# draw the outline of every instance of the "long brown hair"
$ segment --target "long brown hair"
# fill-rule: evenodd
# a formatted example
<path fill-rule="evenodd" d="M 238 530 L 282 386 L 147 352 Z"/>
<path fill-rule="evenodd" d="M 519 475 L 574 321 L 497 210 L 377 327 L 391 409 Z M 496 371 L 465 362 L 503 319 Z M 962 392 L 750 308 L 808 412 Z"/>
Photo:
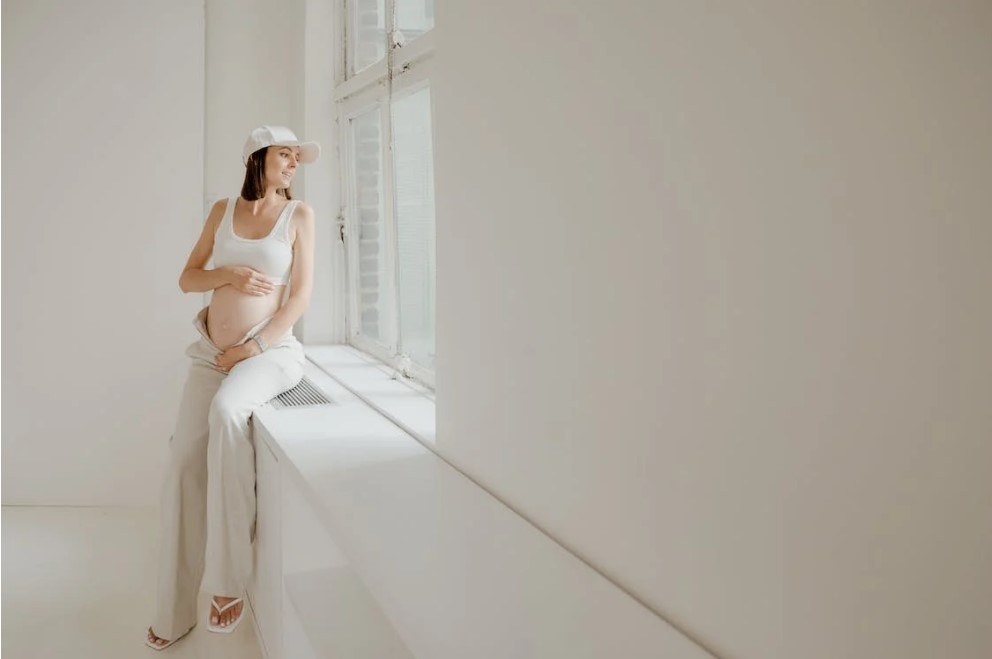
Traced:
<path fill-rule="evenodd" d="M 260 200 L 264 195 L 264 170 L 267 151 L 270 147 L 266 146 L 257 150 L 250 155 L 247 163 L 245 176 L 241 191 L 241 197 L 248 201 Z M 293 199 L 290 187 L 277 188 L 277 192 L 289 200 Z"/>

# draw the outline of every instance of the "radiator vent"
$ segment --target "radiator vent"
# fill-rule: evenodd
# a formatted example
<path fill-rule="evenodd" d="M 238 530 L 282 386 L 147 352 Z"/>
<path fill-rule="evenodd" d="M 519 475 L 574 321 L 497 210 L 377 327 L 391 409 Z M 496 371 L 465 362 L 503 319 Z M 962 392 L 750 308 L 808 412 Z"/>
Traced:
<path fill-rule="evenodd" d="M 326 396 L 316 385 L 305 376 L 298 385 L 272 399 L 271 404 L 275 408 L 300 407 L 333 404 L 333 401 Z"/>

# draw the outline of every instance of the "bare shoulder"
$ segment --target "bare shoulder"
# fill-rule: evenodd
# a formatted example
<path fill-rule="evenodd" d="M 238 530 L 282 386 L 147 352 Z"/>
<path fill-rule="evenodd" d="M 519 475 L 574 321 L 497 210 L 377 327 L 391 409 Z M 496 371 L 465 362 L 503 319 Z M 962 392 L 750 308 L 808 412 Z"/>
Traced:
<path fill-rule="evenodd" d="M 315 222 L 315 214 L 313 208 L 305 202 L 301 201 L 294 210 L 290 219 L 290 231 L 291 245 L 301 229 L 312 236 Z"/>
<path fill-rule="evenodd" d="M 214 202 L 209 213 L 204 227 L 215 231 L 219 225 L 222 218 L 226 211 L 229 200 L 225 198 L 221 198 Z"/>
<path fill-rule="evenodd" d="M 314 216 L 314 211 L 312 207 L 304 201 L 300 201 L 293 213 L 293 221 L 299 221 L 299 219 L 309 220 L 313 220 Z"/>
<path fill-rule="evenodd" d="M 227 200 L 222 199 L 214 202 L 204 223 L 198 239 L 191 252 L 183 272 L 191 268 L 203 268 L 213 253 L 216 231 L 225 212 Z"/>

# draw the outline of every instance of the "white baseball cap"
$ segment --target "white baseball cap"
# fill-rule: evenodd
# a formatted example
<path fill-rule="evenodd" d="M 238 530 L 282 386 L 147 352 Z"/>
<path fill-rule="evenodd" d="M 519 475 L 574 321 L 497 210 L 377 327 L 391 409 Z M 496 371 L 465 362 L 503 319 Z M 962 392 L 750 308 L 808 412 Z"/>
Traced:
<path fill-rule="evenodd" d="M 262 125 L 252 130 L 244 145 L 243 152 L 243 162 L 246 166 L 250 155 L 257 150 L 271 145 L 284 146 L 300 146 L 300 163 L 303 164 L 316 162 L 320 155 L 320 144 L 314 141 L 300 142 L 292 130 L 283 126 L 276 126 Z"/>

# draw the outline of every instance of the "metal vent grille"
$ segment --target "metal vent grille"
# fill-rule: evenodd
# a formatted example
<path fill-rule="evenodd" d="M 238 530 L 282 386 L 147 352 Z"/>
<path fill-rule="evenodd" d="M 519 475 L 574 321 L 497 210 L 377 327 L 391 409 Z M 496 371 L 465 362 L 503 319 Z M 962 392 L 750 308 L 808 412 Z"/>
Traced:
<path fill-rule="evenodd" d="M 300 407 L 333 404 L 333 401 L 330 399 L 305 376 L 298 385 L 291 389 L 277 396 L 270 401 L 274 408 Z"/>

